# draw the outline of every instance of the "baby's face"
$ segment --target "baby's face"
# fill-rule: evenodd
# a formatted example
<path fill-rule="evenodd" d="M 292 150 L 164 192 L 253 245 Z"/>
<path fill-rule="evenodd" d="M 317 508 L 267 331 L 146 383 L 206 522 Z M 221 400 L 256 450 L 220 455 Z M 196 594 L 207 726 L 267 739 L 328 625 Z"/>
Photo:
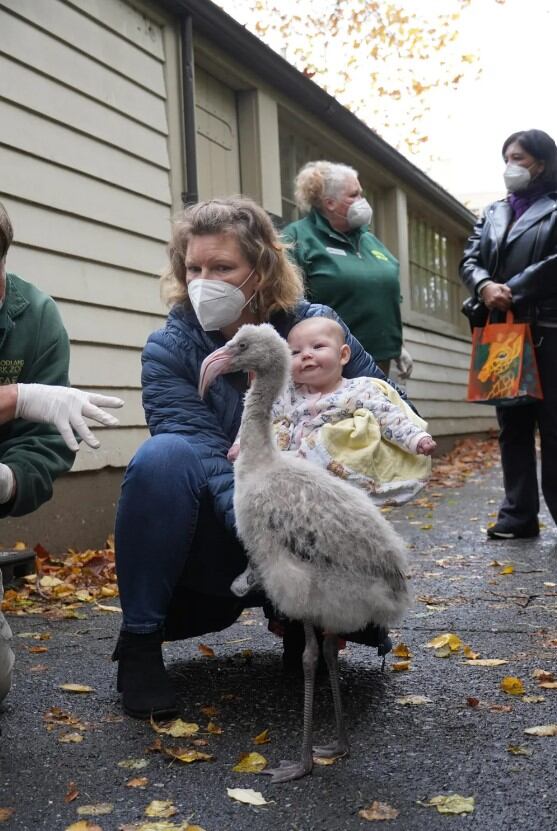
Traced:
<path fill-rule="evenodd" d="M 293 328 L 288 338 L 288 342 L 292 352 L 292 376 L 295 383 L 307 385 L 311 391 L 320 392 L 326 392 L 334 390 L 338 385 L 342 376 L 342 353 L 343 343 L 339 335 L 326 326 L 308 321 L 307 324 L 299 325 Z"/>

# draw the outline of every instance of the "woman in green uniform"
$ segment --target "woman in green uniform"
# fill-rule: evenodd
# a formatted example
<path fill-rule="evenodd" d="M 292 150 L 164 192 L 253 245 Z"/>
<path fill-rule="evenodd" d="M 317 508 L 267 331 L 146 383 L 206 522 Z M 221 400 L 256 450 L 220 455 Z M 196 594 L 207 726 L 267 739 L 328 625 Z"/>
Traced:
<path fill-rule="evenodd" d="M 373 356 L 385 374 L 389 374 L 391 360 L 395 361 L 400 378 L 409 378 L 412 370 L 412 360 L 402 343 L 402 324 L 400 306 L 399 264 L 395 257 L 368 229 L 372 214 L 371 206 L 363 196 L 357 171 L 347 165 L 321 161 L 307 163 L 296 176 L 295 198 L 299 210 L 308 215 L 284 228 L 283 238 L 292 244 L 292 255 L 304 273 L 308 300 L 331 306 L 345 322 L 367 352 Z"/>

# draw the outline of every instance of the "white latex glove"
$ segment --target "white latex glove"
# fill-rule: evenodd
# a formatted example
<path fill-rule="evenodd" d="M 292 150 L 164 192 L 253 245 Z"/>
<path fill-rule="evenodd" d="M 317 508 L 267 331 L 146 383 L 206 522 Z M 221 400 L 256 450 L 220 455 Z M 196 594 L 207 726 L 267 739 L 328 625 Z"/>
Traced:
<path fill-rule="evenodd" d="M 10 467 L 0 462 L 0 504 L 5 504 L 12 498 L 14 490 L 15 480 L 14 475 Z"/>
<path fill-rule="evenodd" d="M 18 384 L 18 395 L 15 416 L 33 422 L 52 424 L 57 428 L 68 447 L 75 452 L 79 446 L 74 435 L 73 430 L 92 448 L 98 448 L 100 444 L 83 419 L 90 418 L 106 426 L 113 426 L 119 423 L 115 417 L 105 412 L 100 407 L 120 408 L 124 403 L 120 398 L 85 392 L 76 388 L 35 384 Z"/>
<path fill-rule="evenodd" d="M 398 370 L 399 377 L 404 380 L 410 378 L 413 368 L 413 359 L 403 345 L 401 348 L 400 355 L 394 360 Z"/>

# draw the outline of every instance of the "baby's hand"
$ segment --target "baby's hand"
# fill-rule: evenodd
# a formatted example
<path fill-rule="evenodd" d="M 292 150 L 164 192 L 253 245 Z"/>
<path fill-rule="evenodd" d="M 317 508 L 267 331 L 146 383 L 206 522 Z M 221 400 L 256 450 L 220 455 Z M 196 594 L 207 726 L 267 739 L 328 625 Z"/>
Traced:
<path fill-rule="evenodd" d="M 231 462 L 235 462 L 239 456 L 240 448 L 240 443 L 234 443 L 230 448 L 227 454 L 227 459 Z"/>
<path fill-rule="evenodd" d="M 418 444 L 416 449 L 418 454 L 429 456 L 433 454 L 437 446 L 435 441 L 430 437 L 428 436 L 421 439 Z"/>

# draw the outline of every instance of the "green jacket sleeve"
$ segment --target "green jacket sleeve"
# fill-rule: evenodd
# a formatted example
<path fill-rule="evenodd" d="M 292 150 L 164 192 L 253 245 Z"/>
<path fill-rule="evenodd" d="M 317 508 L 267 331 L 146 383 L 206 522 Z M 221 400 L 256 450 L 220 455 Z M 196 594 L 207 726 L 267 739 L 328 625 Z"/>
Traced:
<path fill-rule="evenodd" d="M 16 493 L 14 499 L 0 507 L 0 517 L 24 515 L 33 511 L 51 498 L 54 479 L 71 468 L 75 455 L 67 446 L 55 428 L 49 425 L 30 423 L 19 418 L 0 428 L 0 461 L 12 468 L 16 481 Z M 17 319 L 12 335 L 19 341 L 24 337 L 31 345 L 31 351 L 26 350 L 28 357 L 18 382 L 68 386 L 69 382 L 69 340 L 56 305 L 50 298 L 46 298 L 37 314 L 26 313 Z"/>

